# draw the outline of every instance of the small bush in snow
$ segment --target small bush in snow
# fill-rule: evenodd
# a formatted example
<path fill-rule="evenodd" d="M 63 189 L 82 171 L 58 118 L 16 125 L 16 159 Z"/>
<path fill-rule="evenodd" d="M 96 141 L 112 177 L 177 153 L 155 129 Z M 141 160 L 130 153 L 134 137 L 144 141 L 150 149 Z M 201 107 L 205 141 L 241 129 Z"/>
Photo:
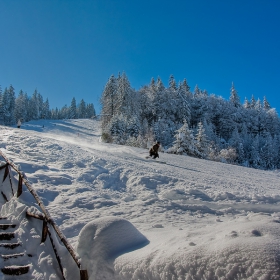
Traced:
<path fill-rule="evenodd" d="M 220 159 L 222 162 L 229 163 L 234 163 L 237 158 L 237 154 L 235 149 L 231 147 L 230 147 L 226 149 L 222 149 L 219 154 Z"/>

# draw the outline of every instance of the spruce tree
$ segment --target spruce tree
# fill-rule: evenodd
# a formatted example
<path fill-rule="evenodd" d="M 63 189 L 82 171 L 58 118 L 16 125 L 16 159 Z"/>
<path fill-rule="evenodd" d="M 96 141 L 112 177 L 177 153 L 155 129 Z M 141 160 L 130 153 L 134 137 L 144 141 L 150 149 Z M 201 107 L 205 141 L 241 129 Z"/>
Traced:
<path fill-rule="evenodd" d="M 50 119 L 51 117 L 50 111 L 48 97 L 44 103 L 43 103 L 42 118 L 45 119 Z"/>
<path fill-rule="evenodd" d="M 26 105 L 27 103 L 25 99 L 26 98 L 22 90 L 20 90 L 19 94 L 15 101 L 15 119 L 17 120 L 21 119 L 22 121 L 26 121 L 27 113 L 27 109 Z"/>
<path fill-rule="evenodd" d="M 109 123 L 111 119 L 117 112 L 118 99 L 117 92 L 117 81 L 113 74 L 111 76 L 106 84 L 104 89 L 102 93 L 101 100 L 100 100 L 102 107 L 101 112 L 102 124 L 102 128 L 105 128 L 108 123 Z"/>
<path fill-rule="evenodd" d="M 267 110 L 271 109 L 271 107 L 265 96 L 264 95 L 263 103 L 263 107 L 266 111 Z"/>
<path fill-rule="evenodd" d="M 77 117 L 77 108 L 76 101 L 75 97 L 73 97 L 71 103 L 69 110 L 70 110 L 69 115 L 70 113 L 69 118 L 72 119 L 76 119 Z"/>
<path fill-rule="evenodd" d="M 196 155 L 199 154 L 195 145 L 195 141 L 192 130 L 189 129 L 188 124 L 185 120 L 184 123 L 182 127 L 176 131 L 175 138 L 176 139 L 173 143 L 172 149 L 168 150 L 176 154 Z"/>
<path fill-rule="evenodd" d="M 203 126 L 202 122 L 199 122 L 198 124 L 198 128 L 197 132 L 195 145 L 198 152 L 198 155 L 203 158 L 206 158 L 207 154 L 207 149 L 209 144 L 207 138 L 206 133 L 205 135 L 205 130 Z"/>
<path fill-rule="evenodd" d="M 176 81 L 175 80 L 173 75 L 171 74 L 169 78 L 169 89 L 170 89 L 174 91 L 178 90 L 177 89 Z"/>
<path fill-rule="evenodd" d="M 240 101 L 240 99 L 234 86 L 234 84 L 232 81 L 232 85 L 230 95 L 230 101 L 233 105 L 235 107 L 239 107 L 241 106 Z"/>
<path fill-rule="evenodd" d="M 3 96 L 1 86 L 0 87 L 0 125 L 4 125 L 4 115 L 3 100 Z"/>

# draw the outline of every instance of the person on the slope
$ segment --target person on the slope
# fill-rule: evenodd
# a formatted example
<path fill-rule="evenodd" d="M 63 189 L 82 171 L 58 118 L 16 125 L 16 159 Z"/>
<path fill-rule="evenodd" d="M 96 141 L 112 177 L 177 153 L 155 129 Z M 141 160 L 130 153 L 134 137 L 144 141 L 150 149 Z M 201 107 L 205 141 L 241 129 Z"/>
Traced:
<path fill-rule="evenodd" d="M 160 146 L 160 142 L 158 142 L 149 150 L 150 156 L 151 158 L 152 156 L 154 160 L 155 159 L 158 157 L 159 159 L 159 156 L 158 151 Z"/>
<path fill-rule="evenodd" d="M 21 119 L 19 119 L 17 123 L 17 127 L 20 128 L 21 126 Z"/>

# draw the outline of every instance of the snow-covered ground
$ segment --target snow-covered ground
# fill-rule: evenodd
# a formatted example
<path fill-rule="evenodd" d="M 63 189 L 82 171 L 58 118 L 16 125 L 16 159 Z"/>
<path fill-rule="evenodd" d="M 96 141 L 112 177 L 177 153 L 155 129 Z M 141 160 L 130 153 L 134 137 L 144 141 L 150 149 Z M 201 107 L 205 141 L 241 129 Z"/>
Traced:
<path fill-rule="evenodd" d="M 100 122 L 92 120 L 66 120 L 64 121 L 36 121 L 23 124 L 20 129 L 0 126 L 0 148 L 25 174 L 41 198 L 49 212 L 64 234 L 79 254 L 91 280 L 112 279 L 132 280 L 141 279 L 157 280 L 162 279 L 174 280 L 193 279 L 280 279 L 280 171 L 263 171 L 189 157 L 160 153 L 159 162 L 164 160 L 165 164 L 145 158 L 149 150 L 131 147 L 100 143 Z M 60 279 L 50 272 L 44 276 L 34 273 L 34 279 Z M 14 206 L 5 206 L 1 209 L 7 214 Z M 67 279 L 77 279 L 73 274 L 66 270 Z M 42 270 L 47 267 L 45 262 L 38 262 Z M 36 248 L 32 252 L 36 256 Z"/>

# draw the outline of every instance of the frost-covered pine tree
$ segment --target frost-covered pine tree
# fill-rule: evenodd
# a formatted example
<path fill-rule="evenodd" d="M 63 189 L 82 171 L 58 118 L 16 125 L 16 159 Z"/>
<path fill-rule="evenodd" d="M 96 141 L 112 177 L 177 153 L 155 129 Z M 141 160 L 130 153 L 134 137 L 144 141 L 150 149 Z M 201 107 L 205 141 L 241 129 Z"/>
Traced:
<path fill-rule="evenodd" d="M 26 121 L 27 119 L 27 108 L 28 100 L 26 96 L 23 92 L 24 91 L 20 90 L 19 94 L 15 101 L 15 119 L 17 120 L 21 119 L 22 121 Z"/>
<path fill-rule="evenodd" d="M 203 122 L 199 122 L 198 124 L 198 128 L 197 133 L 195 140 L 195 145 L 198 152 L 198 155 L 203 158 L 206 158 L 208 153 L 207 152 L 208 147 L 209 143 L 206 136 L 204 127 L 202 123 Z"/>
<path fill-rule="evenodd" d="M 187 122 L 190 123 L 191 115 L 190 103 L 191 99 L 190 87 L 187 84 L 186 79 L 184 79 L 183 83 L 180 83 L 177 91 L 176 114 L 176 122 L 181 123 L 182 123 L 185 118 Z"/>
<path fill-rule="evenodd" d="M 204 121 L 203 120 L 205 117 L 207 103 L 207 96 L 203 95 L 202 92 L 196 84 L 194 91 L 193 97 L 191 101 L 190 107 L 191 111 L 191 118 L 190 125 L 192 128 L 197 126 L 200 121 Z"/>
<path fill-rule="evenodd" d="M 246 140 L 241 138 L 237 128 L 237 126 L 236 126 L 229 141 L 229 146 L 234 148 L 235 149 L 238 163 L 242 164 L 245 162 L 244 147 L 243 140 Z"/>
<path fill-rule="evenodd" d="M 127 141 L 128 135 L 126 134 L 126 130 L 128 125 L 127 120 L 122 114 L 117 114 L 119 115 L 114 115 L 113 118 L 112 118 L 104 131 L 108 133 L 109 137 L 111 138 L 114 143 L 123 145 Z"/>
<path fill-rule="evenodd" d="M 3 104 L 3 96 L 1 86 L 0 87 L 0 125 L 4 125 L 4 116 L 3 109 L 4 111 Z"/>
<path fill-rule="evenodd" d="M 234 85 L 233 81 L 232 84 L 230 96 L 230 101 L 234 107 L 239 107 L 241 106 L 240 101 L 240 99 L 234 86 Z"/>
<path fill-rule="evenodd" d="M 193 95 L 195 98 L 201 95 L 202 93 L 201 89 L 197 86 L 199 85 L 196 85 L 194 89 L 194 91 Z"/>
<path fill-rule="evenodd" d="M 38 120 L 39 118 L 39 103 L 38 92 L 36 88 L 29 102 L 29 111 L 28 109 L 29 119 L 32 120 Z"/>
<path fill-rule="evenodd" d="M 105 128 L 111 119 L 117 112 L 118 99 L 117 92 L 117 81 L 113 74 L 111 76 L 106 84 L 101 97 L 100 102 L 102 106 L 101 110 L 102 124 L 102 129 Z"/>
<path fill-rule="evenodd" d="M 189 129 L 188 123 L 185 120 L 184 123 L 182 127 L 176 131 L 175 138 L 176 139 L 173 143 L 173 146 L 167 151 L 169 152 L 177 154 L 193 155 L 197 155 L 198 153 L 197 149 L 195 145 L 195 141 L 192 130 Z"/>
<path fill-rule="evenodd" d="M 75 97 L 73 97 L 70 105 L 69 112 L 69 118 L 72 119 L 76 119 L 77 117 L 77 106 Z"/>
<path fill-rule="evenodd" d="M 250 107 L 250 103 L 245 96 L 245 100 L 243 106 L 245 109 L 249 109 Z"/>
<path fill-rule="evenodd" d="M 86 117 L 88 118 L 92 118 L 96 116 L 96 114 L 94 106 L 91 102 L 90 105 L 89 103 L 86 107 Z"/>
<path fill-rule="evenodd" d="M 263 107 L 266 111 L 267 110 L 271 109 L 271 107 L 265 96 L 264 95 L 263 103 Z"/>
<path fill-rule="evenodd" d="M 44 101 L 43 106 L 42 115 L 44 119 L 50 119 L 51 117 L 50 111 L 48 97 L 45 102 Z"/>
<path fill-rule="evenodd" d="M 177 87 L 175 79 L 173 75 L 171 74 L 169 78 L 169 87 L 171 90 L 176 91 L 177 89 Z"/>
<path fill-rule="evenodd" d="M 255 108 L 256 102 L 255 97 L 254 99 L 254 95 L 252 95 L 250 102 L 250 106 L 251 108 Z"/>
<path fill-rule="evenodd" d="M 260 150 L 260 157 L 261 167 L 265 168 L 266 169 L 274 169 L 277 163 L 276 164 L 274 156 L 275 152 L 275 148 L 274 142 L 270 134 L 271 133 L 265 133 L 267 134 L 263 137 L 261 137 L 262 139 L 262 146 Z"/>
<path fill-rule="evenodd" d="M 79 104 L 77 109 L 78 113 L 78 117 L 81 118 L 86 118 L 86 104 L 84 100 L 82 99 Z"/>
<path fill-rule="evenodd" d="M 257 136 L 254 138 L 250 147 L 249 162 L 250 166 L 256 168 L 260 168 L 261 166 L 261 160 L 259 150 L 260 152 L 260 146 L 259 135 L 255 135 Z"/>
<path fill-rule="evenodd" d="M 7 125 L 11 125 L 15 124 L 14 109 L 15 111 L 15 96 L 14 89 L 11 84 L 8 90 L 6 87 L 2 96 L 2 101 L 3 107 L 2 105 L 3 110 L 3 114 L 4 124 Z"/>
<path fill-rule="evenodd" d="M 135 103 L 133 91 L 131 88 L 130 83 L 125 73 L 123 73 L 119 78 L 118 80 L 117 95 L 118 93 L 117 114 L 121 114 L 131 116 L 134 112 L 134 101 Z"/>

